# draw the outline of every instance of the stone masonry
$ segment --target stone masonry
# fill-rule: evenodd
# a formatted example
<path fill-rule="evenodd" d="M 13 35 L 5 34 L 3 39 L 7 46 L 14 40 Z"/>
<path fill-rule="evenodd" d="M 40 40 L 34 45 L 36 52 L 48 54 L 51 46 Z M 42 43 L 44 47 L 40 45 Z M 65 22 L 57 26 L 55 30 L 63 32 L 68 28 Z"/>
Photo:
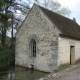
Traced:
<path fill-rule="evenodd" d="M 70 65 L 74 65 L 77 60 L 80 60 L 80 42 L 79 38 L 78 38 L 79 36 L 79 29 L 78 25 L 71 20 L 59 15 L 55 13 L 54 12 L 54 16 L 50 10 L 51 13 L 50 13 L 56 21 L 60 22 L 58 23 L 59 27 L 54 24 L 53 19 L 51 22 L 52 17 L 47 13 L 47 15 L 44 13 L 38 5 L 34 4 L 32 8 L 29 12 L 27 16 L 22 25 L 18 31 L 16 35 L 16 40 L 15 57 L 15 63 L 16 65 L 25 67 L 32 68 L 32 67 L 37 70 L 48 72 L 53 72 L 54 70 L 58 70 L 59 66 L 66 64 Z M 34 57 L 30 56 L 32 52 L 32 49 L 30 47 L 31 42 L 29 42 L 33 39 L 34 39 L 36 44 L 36 56 Z M 70 25 L 71 22 L 71 30 L 70 31 L 74 31 L 73 32 L 69 32 L 69 29 L 70 29 L 67 25 L 67 28 L 65 23 L 65 26 L 64 23 L 61 21 L 63 20 L 67 21 Z M 47 10 L 43 8 L 42 8 L 42 9 L 46 11 L 45 12 L 49 11 Z M 58 17 L 60 17 L 58 18 L 62 20 L 58 20 L 57 16 Z M 68 28 L 68 31 L 65 30 L 66 29 Z M 78 31 L 75 31 L 75 29 L 78 30 Z M 70 33 L 68 34 L 67 32 L 68 32 Z M 62 36 L 60 35 L 61 33 L 62 35 Z M 73 35 L 74 33 L 75 35 L 75 36 Z M 56 19 L 55 17 L 56 14 Z M 58 29 L 60 28 L 61 30 Z M 74 37 L 77 36 L 78 36 L 78 37 Z M 75 23 L 75 27 L 74 25 Z M 77 29 L 76 27 L 77 25 Z M 74 29 L 72 29 L 73 27 Z M 66 33 L 67 35 L 65 35 Z"/>
<path fill-rule="evenodd" d="M 57 69 L 58 65 L 57 67 L 58 61 L 57 57 L 58 53 L 58 32 L 57 34 L 58 30 L 55 28 L 55 24 L 54 27 L 51 22 L 48 19 L 44 13 L 42 13 L 38 7 L 34 5 L 30 12 L 29 13 L 27 17 L 23 23 L 21 28 L 19 30 L 16 36 L 16 51 L 15 64 L 17 65 L 26 67 L 31 68 L 31 65 L 33 65 L 35 69 L 47 72 L 52 72 L 52 71 Z M 36 57 L 29 57 L 30 52 L 29 45 L 30 41 L 33 37 L 36 41 Z"/>

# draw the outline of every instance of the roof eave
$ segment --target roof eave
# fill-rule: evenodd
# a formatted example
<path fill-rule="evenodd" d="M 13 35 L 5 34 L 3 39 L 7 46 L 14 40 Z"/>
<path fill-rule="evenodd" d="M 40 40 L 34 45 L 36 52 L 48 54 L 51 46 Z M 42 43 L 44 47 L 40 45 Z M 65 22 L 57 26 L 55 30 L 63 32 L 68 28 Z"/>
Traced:
<path fill-rule="evenodd" d="M 76 40 L 80 40 L 80 38 L 67 35 L 63 34 L 59 34 L 60 36 L 61 37 L 68 38 Z"/>

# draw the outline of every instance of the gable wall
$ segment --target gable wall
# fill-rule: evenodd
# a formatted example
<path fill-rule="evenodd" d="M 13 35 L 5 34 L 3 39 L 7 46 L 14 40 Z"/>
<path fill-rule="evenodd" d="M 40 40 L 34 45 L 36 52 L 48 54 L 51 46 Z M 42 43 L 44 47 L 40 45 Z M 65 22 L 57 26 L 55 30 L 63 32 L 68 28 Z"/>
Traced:
<path fill-rule="evenodd" d="M 46 14 L 43 14 L 35 5 L 29 13 L 27 18 L 24 22 L 22 26 L 18 32 L 16 36 L 16 48 L 15 63 L 17 65 L 23 66 L 31 68 L 31 65 L 34 65 L 34 68 L 37 69 L 41 70 L 42 71 L 51 72 L 56 69 L 57 69 L 57 61 L 58 45 L 58 36 L 56 28 L 53 26 L 51 24 L 48 20 L 45 19 L 47 19 L 45 15 Z M 29 52 L 30 54 L 29 47 L 29 43 L 31 38 L 35 38 L 37 45 L 37 51 L 36 58 L 29 57 Z"/>
<path fill-rule="evenodd" d="M 59 54 L 58 59 L 58 66 L 62 65 L 63 64 L 70 64 L 70 46 L 74 46 L 75 48 L 75 63 L 79 58 L 80 60 L 80 41 L 78 40 L 76 40 L 65 38 L 58 37 L 60 38 L 57 40 L 59 40 L 58 47 L 58 56 Z"/>

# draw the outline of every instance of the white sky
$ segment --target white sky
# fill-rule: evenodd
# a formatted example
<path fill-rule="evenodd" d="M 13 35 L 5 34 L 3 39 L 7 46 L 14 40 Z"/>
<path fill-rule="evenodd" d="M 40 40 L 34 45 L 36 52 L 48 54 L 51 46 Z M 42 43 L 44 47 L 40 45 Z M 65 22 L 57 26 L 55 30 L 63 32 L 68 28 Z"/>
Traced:
<path fill-rule="evenodd" d="M 75 20 L 79 23 L 77 24 L 80 24 L 80 0 L 57 0 L 61 5 L 67 7 L 71 10 L 71 14 L 70 18 L 72 19 L 73 17 L 77 19 Z"/>
<path fill-rule="evenodd" d="M 73 17 L 76 18 L 76 22 L 80 25 L 80 0 L 56 0 L 54 1 L 58 1 L 61 5 L 69 8 L 71 12 L 70 18 L 73 19 Z M 26 2 L 30 1 L 31 2 L 35 1 L 33 0 L 21 0 L 21 1 L 25 2 L 23 3 L 26 4 Z M 15 0 L 18 1 L 19 1 L 19 0 Z M 41 1 L 42 1 L 43 0 L 41 0 Z M 32 5 L 32 4 L 31 3 L 31 5 Z"/>
<path fill-rule="evenodd" d="M 80 23 L 80 0 L 56 0 L 54 1 L 58 1 L 61 5 L 69 8 L 71 12 L 70 18 L 73 19 L 73 17 L 76 18 L 76 21 L 79 25 Z M 35 0 L 21 0 L 25 2 L 23 3 L 29 2 L 27 1 L 32 2 Z M 41 0 L 41 1 L 42 1 L 43 0 Z M 32 4 L 31 3 L 31 5 L 32 5 Z"/>

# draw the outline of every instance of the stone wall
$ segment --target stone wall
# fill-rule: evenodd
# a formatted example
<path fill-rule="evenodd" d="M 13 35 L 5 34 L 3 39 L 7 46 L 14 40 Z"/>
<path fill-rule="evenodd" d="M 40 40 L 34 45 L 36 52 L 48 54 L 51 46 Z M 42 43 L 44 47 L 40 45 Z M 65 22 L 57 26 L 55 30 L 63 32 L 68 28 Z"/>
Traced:
<path fill-rule="evenodd" d="M 74 59 L 75 63 L 79 58 L 80 60 L 80 41 L 79 40 L 69 39 L 71 38 L 66 38 L 62 37 L 64 38 L 59 37 L 58 41 L 59 39 L 58 47 L 59 45 L 58 50 L 58 56 L 59 54 L 58 59 L 58 66 L 62 65 L 63 64 L 70 64 L 70 47 L 73 46 L 74 46 L 74 50 L 75 50 L 73 53 L 75 52 L 74 57 L 75 55 Z"/>
<path fill-rule="evenodd" d="M 52 71 L 57 69 L 58 59 L 57 54 L 58 56 L 58 31 L 55 27 L 55 25 L 53 25 L 43 12 L 35 5 L 34 5 L 30 11 L 27 17 L 23 23 L 21 27 L 16 35 L 16 48 L 15 52 L 16 50 L 15 59 L 15 64 L 18 65 L 26 67 L 31 68 L 31 64 L 32 66 L 33 64 L 35 69 L 47 72 L 52 72 Z M 36 51 L 36 57 L 29 57 L 30 52 L 29 45 L 30 41 L 33 37 L 36 41 L 37 46 Z"/>

